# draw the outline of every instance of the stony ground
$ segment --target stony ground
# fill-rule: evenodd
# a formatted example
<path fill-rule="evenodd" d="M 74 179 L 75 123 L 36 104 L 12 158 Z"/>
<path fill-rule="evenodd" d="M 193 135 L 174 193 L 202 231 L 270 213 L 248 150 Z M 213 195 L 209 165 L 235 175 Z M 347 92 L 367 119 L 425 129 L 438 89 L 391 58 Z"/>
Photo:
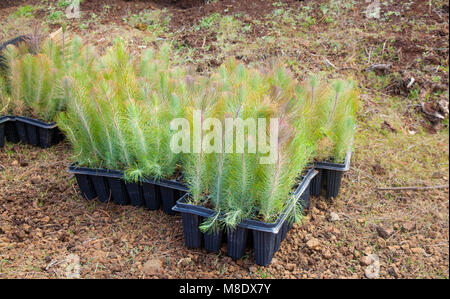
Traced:
<path fill-rule="evenodd" d="M 226 257 L 226 246 L 217 254 L 208 254 L 202 250 L 184 249 L 180 217 L 140 209 L 86 201 L 79 196 L 75 182 L 66 171 L 70 161 L 70 145 L 64 144 L 45 150 L 9 143 L 0 153 L 0 278 L 66 277 L 68 266 L 79 257 L 82 277 L 221 278 L 449 278 L 449 213 L 448 188 L 400 191 L 378 189 L 411 186 L 449 186 L 449 133 L 445 105 L 448 101 L 448 1 L 381 1 L 380 18 L 368 18 L 364 12 L 368 5 L 365 1 L 206 1 L 100 1 L 84 0 L 81 5 L 82 19 L 68 21 L 63 15 L 65 1 L 31 1 L 3 1 L 0 5 L 0 41 L 31 31 L 34 25 L 39 23 L 43 33 L 52 31 L 67 23 L 69 32 L 79 34 L 102 51 L 117 37 L 124 38 L 135 53 L 167 41 L 173 43 L 178 62 L 192 65 L 195 71 L 206 73 L 218 66 L 227 57 L 232 56 L 252 65 L 266 63 L 273 57 L 281 57 L 300 80 L 312 72 L 320 72 L 327 77 L 353 77 L 361 84 L 362 100 L 351 168 L 344 178 L 341 196 L 331 202 L 315 197 L 304 221 L 293 228 L 269 267 L 254 266 L 251 249 L 242 260 L 233 261 Z M 370 70 L 372 64 L 387 64 L 387 70 Z"/>

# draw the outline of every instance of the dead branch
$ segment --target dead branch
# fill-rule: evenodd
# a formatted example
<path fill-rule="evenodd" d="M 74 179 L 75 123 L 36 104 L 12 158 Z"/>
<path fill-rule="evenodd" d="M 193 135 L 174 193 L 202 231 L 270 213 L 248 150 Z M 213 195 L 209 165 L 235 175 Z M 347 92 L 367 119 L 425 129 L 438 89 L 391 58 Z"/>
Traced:
<path fill-rule="evenodd" d="M 366 71 L 372 71 L 376 70 L 387 71 L 390 69 L 391 65 L 389 64 L 372 64 L 372 65 L 365 69 L 363 70 Z"/>
<path fill-rule="evenodd" d="M 326 58 L 324 58 L 325 63 L 335 69 L 337 69 L 337 67 Z"/>
<path fill-rule="evenodd" d="M 438 185 L 436 186 L 416 186 L 398 187 L 391 187 L 381 188 L 377 188 L 377 191 L 396 191 L 403 190 L 418 191 L 422 190 L 441 189 L 446 189 L 450 187 L 447 185 Z"/>

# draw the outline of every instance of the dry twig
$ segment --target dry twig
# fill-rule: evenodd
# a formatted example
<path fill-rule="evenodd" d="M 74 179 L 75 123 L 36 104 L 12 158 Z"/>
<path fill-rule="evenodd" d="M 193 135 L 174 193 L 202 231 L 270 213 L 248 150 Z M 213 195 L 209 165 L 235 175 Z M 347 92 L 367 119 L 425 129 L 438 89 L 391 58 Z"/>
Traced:
<path fill-rule="evenodd" d="M 450 187 L 447 185 L 438 185 L 436 186 L 416 186 L 398 187 L 393 187 L 381 188 L 377 188 L 377 191 L 399 191 L 403 190 L 418 191 L 424 190 L 439 189 L 446 189 Z"/>
<path fill-rule="evenodd" d="M 390 69 L 391 65 L 389 64 L 372 64 L 372 65 L 365 69 L 363 70 L 366 71 L 372 71 L 376 70 L 387 71 Z"/>

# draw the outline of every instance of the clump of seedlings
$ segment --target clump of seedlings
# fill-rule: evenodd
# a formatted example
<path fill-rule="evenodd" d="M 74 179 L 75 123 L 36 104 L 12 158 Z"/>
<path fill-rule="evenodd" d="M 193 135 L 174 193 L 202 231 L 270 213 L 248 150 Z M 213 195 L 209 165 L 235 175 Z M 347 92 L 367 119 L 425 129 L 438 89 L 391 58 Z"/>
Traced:
<path fill-rule="evenodd" d="M 310 116 L 309 120 L 314 141 L 317 144 L 315 157 L 316 161 L 327 161 L 337 163 L 343 163 L 347 153 L 351 149 L 356 123 L 356 113 L 358 105 L 359 95 L 353 81 L 334 80 L 328 87 L 318 79 L 313 76 L 304 87 L 302 95 L 310 106 Z"/>
<path fill-rule="evenodd" d="M 10 102 L 8 106 L 8 112 L 16 115 L 27 116 L 49 122 L 55 119 L 57 113 L 65 109 L 66 101 L 64 86 L 64 80 L 68 73 L 72 71 L 76 64 L 85 64 L 86 59 L 89 60 L 86 55 L 90 52 L 83 47 L 79 38 L 77 38 L 68 43 L 59 44 L 50 39 L 44 41 L 31 48 L 26 44 L 22 43 L 17 46 L 9 45 L 5 53 L 7 64 L 6 77 L 3 82 L 7 91 L 10 95 Z"/>
<path fill-rule="evenodd" d="M 353 81 L 334 80 L 328 85 L 316 77 L 311 77 L 309 81 L 304 85 L 300 96 L 304 98 L 309 107 L 309 116 L 308 120 L 309 124 L 311 137 L 316 146 L 316 150 L 314 156 L 314 168 L 320 172 L 311 182 L 311 195 L 319 196 L 324 186 L 326 189 L 326 198 L 335 198 L 339 193 L 343 173 L 349 169 L 352 143 L 355 131 L 356 119 L 356 113 L 359 97 L 357 89 Z"/>
<path fill-rule="evenodd" d="M 180 69 L 171 69 L 169 61 L 170 53 L 168 46 L 164 46 L 159 52 L 147 51 L 140 60 L 131 58 L 122 41 L 117 41 L 99 61 L 95 72 L 86 72 L 86 67 L 69 78 L 67 91 L 68 105 L 67 112 L 61 114 L 58 120 L 58 125 L 72 144 L 75 154 L 75 159 L 80 166 L 124 171 L 127 180 L 134 181 L 144 178 L 158 179 L 175 177 L 179 155 L 170 151 L 170 140 L 173 133 L 170 129 L 170 121 L 182 115 L 182 101 L 179 96 L 184 89 L 183 77 L 185 73 Z"/>
<path fill-rule="evenodd" d="M 302 99 L 297 97 L 298 89 L 296 82 L 283 67 L 277 65 L 268 71 L 262 72 L 248 68 L 231 60 L 222 65 L 217 74 L 212 77 L 212 90 L 199 97 L 198 109 L 200 109 L 202 122 L 212 116 L 219 119 L 223 128 L 225 123 L 239 119 L 243 120 L 242 124 L 235 124 L 229 133 L 236 135 L 236 142 L 226 151 L 225 132 L 220 140 L 212 140 L 215 147 L 225 150 L 217 153 L 206 153 L 202 151 L 185 155 L 183 166 L 183 172 L 190 188 L 191 195 L 189 202 L 194 205 L 201 205 L 215 209 L 219 213 L 203 222 L 202 229 L 206 231 L 222 225 L 233 228 L 245 219 L 253 219 L 265 222 L 274 222 L 291 199 L 290 195 L 296 179 L 311 159 L 314 147 L 310 139 L 305 104 Z M 209 147 L 211 140 L 207 140 L 210 123 L 201 125 L 207 130 L 198 142 Z M 274 152 L 268 152 L 269 142 L 278 150 Z M 275 136 L 271 133 L 270 126 L 277 127 Z M 238 144 L 239 134 L 244 137 L 244 143 Z"/>

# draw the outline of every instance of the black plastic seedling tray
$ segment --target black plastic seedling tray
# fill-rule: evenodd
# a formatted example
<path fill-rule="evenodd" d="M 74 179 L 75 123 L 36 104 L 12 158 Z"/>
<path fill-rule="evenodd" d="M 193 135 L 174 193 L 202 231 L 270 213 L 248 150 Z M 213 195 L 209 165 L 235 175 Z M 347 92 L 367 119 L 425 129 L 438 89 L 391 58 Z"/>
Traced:
<path fill-rule="evenodd" d="M 252 234 L 255 259 L 256 264 L 265 266 L 270 264 L 275 252 L 279 250 L 281 242 L 285 239 L 288 231 L 292 226 L 290 217 L 297 202 L 303 206 L 305 200 L 309 201 L 309 193 L 307 192 L 310 182 L 318 172 L 312 168 L 303 178 L 294 193 L 293 200 L 288 204 L 280 215 L 275 223 L 266 223 L 255 220 L 245 220 L 238 225 L 234 229 L 228 228 L 226 232 L 227 242 L 227 255 L 234 259 L 239 259 L 244 255 L 250 234 Z M 224 231 L 220 230 L 208 233 L 202 233 L 199 227 L 203 220 L 207 218 L 216 216 L 217 212 L 211 209 L 187 203 L 188 193 L 178 200 L 173 210 L 181 213 L 183 225 L 185 241 L 185 245 L 189 248 L 200 248 L 204 243 L 204 248 L 209 252 L 216 252 L 220 250 Z"/>
<path fill-rule="evenodd" d="M 336 198 L 339 193 L 341 185 L 343 173 L 349 170 L 350 166 L 351 156 L 351 151 L 348 151 L 344 163 L 320 162 L 315 162 L 313 167 L 318 171 L 317 175 L 311 182 L 310 191 L 311 195 L 316 196 L 320 195 L 321 192 L 325 187 L 326 191 L 326 198 Z"/>
<path fill-rule="evenodd" d="M 3 148 L 5 142 L 5 138 L 7 127 L 7 123 L 8 125 L 11 121 L 11 117 L 7 116 L 4 116 L 0 117 L 0 148 Z"/>
<path fill-rule="evenodd" d="M 55 122 L 47 123 L 31 118 L 19 116 L 6 116 L 7 120 L 3 125 L 4 135 L 7 141 L 14 143 L 20 142 L 24 144 L 29 144 L 43 148 L 49 147 L 61 141 L 63 137 Z"/>
<path fill-rule="evenodd" d="M 12 117 L 8 116 L 3 116 L 1 117 L 0 118 L 0 148 L 2 148 L 4 146 L 5 140 L 7 133 L 8 128 L 8 124 L 10 124 L 13 119 Z"/>
<path fill-rule="evenodd" d="M 187 191 L 186 186 L 180 182 L 168 180 L 160 180 L 158 181 L 146 179 L 142 179 L 137 182 L 127 182 L 124 178 L 124 173 L 120 171 L 79 167 L 75 163 L 69 166 L 69 172 L 74 174 L 78 183 L 81 193 L 84 197 L 90 200 L 96 198 L 101 202 L 112 201 L 117 204 L 122 205 L 144 206 L 150 210 L 158 210 L 162 204 L 163 212 L 171 215 L 176 213 L 171 209 L 175 204 L 177 199 L 184 195 Z"/>

